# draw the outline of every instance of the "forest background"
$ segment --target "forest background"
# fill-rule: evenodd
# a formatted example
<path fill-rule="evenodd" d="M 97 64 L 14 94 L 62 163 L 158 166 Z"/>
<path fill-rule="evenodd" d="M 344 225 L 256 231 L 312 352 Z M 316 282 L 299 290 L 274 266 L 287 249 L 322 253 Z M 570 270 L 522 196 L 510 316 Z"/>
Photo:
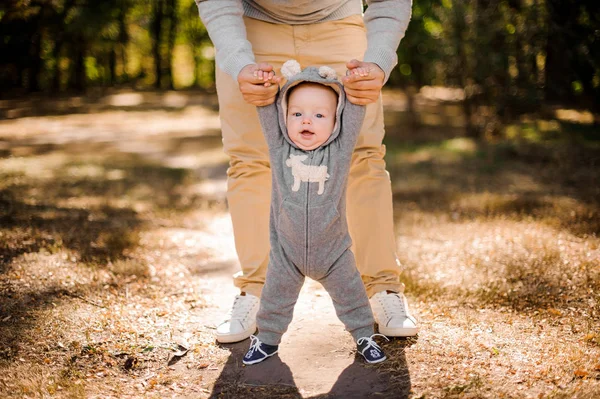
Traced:
<path fill-rule="evenodd" d="M 503 127 L 525 113 L 543 112 L 548 105 L 559 104 L 594 111 L 600 107 L 600 3 L 592 0 L 414 0 L 412 20 L 398 53 L 399 61 L 387 86 L 401 88 L 412 94 L 425 86 L 459 87 L 468 135 L 476 137 L 493 137 L 503 133 Z M 143 90 L 148 88 L 178 90 L 197 88 L 214 91 L 214 51 L 208 35 L 198 16 L 196 4 L 190 0 L 7 0 L 0 5 L 0 85 L 3 97 L 33 92 L 60 93 L 112 87 L 128 87 Z"/>

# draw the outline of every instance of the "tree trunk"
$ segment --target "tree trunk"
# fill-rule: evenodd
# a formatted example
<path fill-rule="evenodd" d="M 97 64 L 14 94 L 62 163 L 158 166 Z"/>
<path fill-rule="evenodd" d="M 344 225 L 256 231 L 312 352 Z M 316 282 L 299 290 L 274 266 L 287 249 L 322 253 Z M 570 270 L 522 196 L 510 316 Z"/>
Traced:
<path fill-rule="evenodd" d="M 126 83 L 129 79 L 127 72 L 127 45 L 129 41 L 129 37 L 126 20 L 129 7 L 128 0 L 121 0 L 121 6 L 119 12 L 118 20 L 119 32 L 119 45 L 120 61 L 122 65 L 122 70 L 121 81 Z"/>
<path fill-rule="evenodd" d="M 466 122 L 466 130 L 467 136 L 471 137 L 477 140 L 481 139 L 481 133 L 473 122 L 473 112 L 472 94 L 470 88 L 472 85 L 472 77 L 470 73 L 469 61 L 467 55 L 467 48 L 468 42 L 466 33 L 467 29 L 465 20 L 467 11 L 462 1 L 463 0 L 453 1 L 454 16 L 453 14 L 453 26 L 455 46 L 459 63 L 457 72 L 460 83 L 465 93 L 465 97 L 463 103 L 463 110 Z"/>
<path fill-rule="evenodd" d="M 116 68 L 117 54 L 116 49 L 114 46 L 113 48 L 109 50 L 109 61 L 108 59 L 109 67 L 109 85 L 112 86 L 116 84 L 117 82 L 117 75 Z"/>
<path fill-rule="evenodd" d="M 177 0 L 169 0 L 169 25 L 168 48 L 168 55 L 167 72 L 169 89 L 173 90 L 174 88 L 173 70 L 172 67 L 174 56 L 175 43 L 177 30 L 176 29 L 178 21 L 177 20 Z"/>
<path fill-rule="evenodd" d="M 524 14 L 522 9 L 513 10 L 511 18 L 513 25 L 517 28 L 515 33 L 515 56 L 518 75 L 516 81 L 517 87 L 520 92 L 525 92 L 529 90 L 530 75 L 527 63 L 527 54 L 526 45 L 531 46 L 534 44 L 527 38 L 527 26 L 524 32 L 518 28 L 520 26 L 518 17 Z"/>
<path fill-rule="evenodd" d="M 71 83 L 71 87 L 75 90 L 82 93 L 85 89 L 86 83 L 85 60 L 85 41 L 82 35 L 78 35 L 74 38 L 73 45 L 73 54 L 72 61 L 74 64 L 72 70 Z"/>
<path fill-rule="evenodd" d="M 36 31 L 31 38 L 30 59 L 30 64 L 28 82 L 28 90 L 31 92 L 35 92 L 40 91 L 40 77 L 42 66 L 41 47 L 42 35 L 40 23 L 37 33 Z"/>
<path fill-rule="evenodd" d="M 61 61 L 61 57 L 65 41 L 65 34 L 64 30 L 65 26 L 65 19 L 68 14 L 75 5 L 75 0 L 67 0 L 64 5 L 61 13 L 56 12 L 54 16 L 54 42 L 53 57 L 55 61 L 55 67 L 51 87 L 55 93 L 60 91 L 62 78 Z"/>
<path fill-rule="evenodd" d="M 61 58 L 61 54 L 64 41 L 60 36 L 55 39 L 55 43 L 53 51 L 53 57 L 55 61 L 55 66 L 51 85 L 52 89 L 55 93 L 60 91 L 61 81 L 61 64 L 60 66 Z"/>
<path fill-rule="evenodd" d="M 568 30 L 568 24 L 571 17 L 573 4 L 559 0 L 546 0 L 548 23 L 548 37 L 546 46 L 545 87 L 546 99 L 552 101 L 561 101 L 570 99 L 571 95 L 571 87 L 572 73 L 570 69 L 570 60 L 571 54 L 565 36 Z"/>
<path fill-rule="evenodd" d="M 153 0 L 153 16 L 152 27 L 153 49 L 154 62 L 155 80 L 155 88 L 159 89 L 161 88 L 162 68 L 161 43 L 162 26 L 164 15 L 164 0 Z"/>
<path fill-rule="evenodd" d="M 200 74 L 199 69 L 202 62 L 203 58 L 198 47 L 193 45 L 193 42 L 192 45 L 192 50 L 194 57 L 194 79 L 193 86 L 195 87 L 199 87 L 200 85 Z"/>

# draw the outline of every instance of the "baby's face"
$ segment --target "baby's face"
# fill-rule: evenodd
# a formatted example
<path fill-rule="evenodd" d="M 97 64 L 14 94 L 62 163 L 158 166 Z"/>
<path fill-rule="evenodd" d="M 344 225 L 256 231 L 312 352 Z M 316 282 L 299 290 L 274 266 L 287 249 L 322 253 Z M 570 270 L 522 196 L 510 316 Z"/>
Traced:
<path fill-rule="evenodd" d="M 287 128 L 290 139 L 302 150 L 311 150 L 317 148 L 328 140 L 333 130 L 335 123 L 337 103 L 337 94 L 330 88 L 319 84 L 305 83 L 293 90 L 288 99 Z"/>

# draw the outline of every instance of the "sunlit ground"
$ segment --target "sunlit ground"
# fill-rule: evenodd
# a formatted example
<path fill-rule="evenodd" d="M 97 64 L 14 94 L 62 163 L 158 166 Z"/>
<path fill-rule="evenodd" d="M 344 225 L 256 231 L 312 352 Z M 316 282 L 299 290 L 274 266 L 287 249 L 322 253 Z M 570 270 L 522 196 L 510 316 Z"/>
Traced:
<path fill-rule="evenodd" d="M 214 97 L 193 93 L 148 93 L 119 93 L 97 98 L 65 98 L 52 102 L 36 99 L 0 103 L 0 111 L 10 119 L 0 120 L 0 369 L 0 397 L 164 397 L 187 395 L 209 396 L 227 351 L 215 345 L 209 321 L 218 320 L 234 293 L 230 276 L 238 269 L 225 198 L 227 160 L 222 148 Z M 429 87 L 414 101 L 415 114 L 407 114 L 408 102 L 404 93 L 387 92 L 387 161 L 392 180 L 398 249 L 409 300 L 422 328 L 417 341 L 396 340 L 386 346 L 390 359 L 377 370 L 394 375 L 399 359 L 406 357 L 412 398 L 477 397 L 594 398 L 600 390 L 600 131 L 588 111 L 557 109 L 543 118 L 526 117 L 506 129 L 506 137 L 483 145 L 464 137 L 460 92 Z M 177 342 L 190 347 L 189 356 L 181 358 L 188 374 L 167 367 L 165 359 L 178 351 Z M 261 397 L 250 388 L 234 388 L 247 397 Z M 389 383 L 405 384 L 405 374 Z"/>

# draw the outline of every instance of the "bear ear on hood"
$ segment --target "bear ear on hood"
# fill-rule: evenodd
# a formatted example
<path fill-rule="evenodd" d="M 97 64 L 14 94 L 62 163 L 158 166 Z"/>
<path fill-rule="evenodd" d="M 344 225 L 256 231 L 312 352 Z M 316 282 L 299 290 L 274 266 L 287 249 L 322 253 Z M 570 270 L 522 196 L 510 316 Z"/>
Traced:
<path fill-rule="evenodd" d="M 337 80 L 337 75 L 336 71 L 332 68 L 327 66 L 321 66 L 318 71 L 319 75 L 323 78 L 328 79 Z"/>
<path fill-rule="evenodd" d="M 284 77 L 289 80 L 291 77 L 301 72 L 301 67 L 297 60 L 287 60 L 283 65 L 281 69 L 281 72 Z"/>

